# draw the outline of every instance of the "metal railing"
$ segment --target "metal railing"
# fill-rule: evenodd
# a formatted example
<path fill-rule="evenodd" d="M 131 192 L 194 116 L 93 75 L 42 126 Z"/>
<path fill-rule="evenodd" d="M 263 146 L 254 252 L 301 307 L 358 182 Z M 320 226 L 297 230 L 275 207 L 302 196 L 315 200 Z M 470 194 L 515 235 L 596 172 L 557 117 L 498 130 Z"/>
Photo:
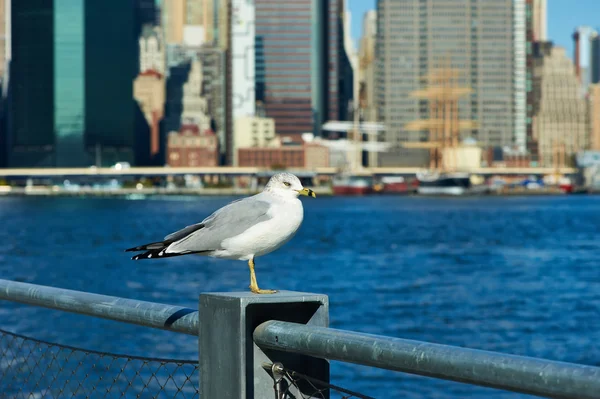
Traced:
<path fill-rule="evenodd" d="M 320 358 L 358 364 L 419 375 L 553 398 L 600 398 L 600 368 L 528 357 L 511 355 L 494 352 L 401 339 L 277 321 L 267 321 L 256 328 L 253 335 L 256 343 L 262 348 L 309 355 Z"/>
<path fill-rule="evenodd" d="M 413 374 L 552 398 L 600 399 L 600 368 L 595 367 L 451 346 L 339 330 L 328 328 L 328 299 L 325 295 L 290 292 L 283 292 L 273 295 L 256 295 L 249 293 L 209 293 L 200 295 L 199 310 L 4 280 L 0 280 L 0 299 L 71 312 L 198 336 L 199 356 L 194 372 L 199 380 L 198 395 L 202 398 L 244 399 L 255 398 L 331 398 L 334 391 L 346 398 L 370 398 L 329 384 L 329 360 L 348 362 Z M 75 385 L 80 392 L 99 392 L 96 386 L 86 387 L 90 383 L 89 374 L 105 368 L 95 364 L 103 359 L 127 359 L 127 357 L 62 346 L 1 332 L 10 339 L 0 341 L 7 348 L 1 349 L 0 375 L 10 375 L 10 381 L 18 380 L 21 374 L 29 376 L 36 373 L 52 373 L 54 380 L 48 378 L 47 391 L 53 392 L 52 382 L 84 378 L 75 372 L 61 377 L 57 373 L 63 369 L 56 353 L 66 349 L 99 356 L 87 368 L 86 379 Z M 21 356 L 21 361 L 6 362 L 29 342 L 43 343 L 48 359 L 43 356 L 29 368 L 22 367 L 32 355 Z M 161 359 L 137 358 L 148 370 L 155 370 L 147 362 L 158 361 L 156 370 L 162 370 Z M 148 391 L 149 387 L 142 379 L 137 388 Z M 176 381 L 182 378 L 166 374 L 166 381 Z M 162 395 L 166 385 L 160 383 L 157 388 Z M 0 377 L 0 392 L 4 389 L 5 380 Z M 184 380 L 191 383 L 194 378 L 186 374 Z M 117 373 L 111 386 L 124 374 Z M 128 392 L 138 392 L 128 383 Z M 34 381 L 45 380 L 43 374 Z M 27 351 L 38 355 L 41 351 Z M 180 369 L 174 366 L 174 373 Z"/>
<path fill-rule="evenodd" d="M 166 330 L 197 336 L 198 332 L 198 311 L 194 309 L 96 294 L 84 292 L 37 285 L 0 279 L 0 299 L 75 313 Z"/>

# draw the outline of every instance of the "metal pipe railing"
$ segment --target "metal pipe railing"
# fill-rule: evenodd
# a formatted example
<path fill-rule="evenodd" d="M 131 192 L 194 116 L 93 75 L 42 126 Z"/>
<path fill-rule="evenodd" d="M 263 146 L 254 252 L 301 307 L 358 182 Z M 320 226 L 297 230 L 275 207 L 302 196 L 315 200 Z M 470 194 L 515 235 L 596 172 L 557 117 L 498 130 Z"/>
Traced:
<path fill-rule="evenodd" d="M 192 335 L 197 337 L 199 329 L 198 310 L 182 307 L 135 300 L 77 291 L 4 280 L 0 279 L 0 299 L 91 316 L 177 332 Z"/>
<path fill-rule="evenodd" d="M 471 384 L 552 398 L 587 399 L 600 398 L 600 368 L 528 357 L 518 356 L 486 351 L 373 335 L 279 321 L 267 321 L 258 326 L 253 333 L 254 341 L 260 348 L 307 355 L 319 358 L 346 362 Z"/>

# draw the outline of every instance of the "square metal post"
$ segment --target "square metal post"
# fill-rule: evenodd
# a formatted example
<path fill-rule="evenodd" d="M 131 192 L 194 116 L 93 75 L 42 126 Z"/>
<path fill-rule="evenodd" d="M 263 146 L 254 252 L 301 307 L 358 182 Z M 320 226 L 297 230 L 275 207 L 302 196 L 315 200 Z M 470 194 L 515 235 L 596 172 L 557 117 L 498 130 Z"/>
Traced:
<path fill-rule="evenodd" d="M 205 293 L 200 295 L 199 304 L 199 353 L 200 375 L 200 399 L 264 399 L 275 398 L 274 382 L 270 374 L 261 366 L 265 363 L 280 362 L 287 368 L 329 383 L 329 361 L 276 351 L 263 352 L 253 341 L 252 336 L 255 327 L 268 320 L 278 320 L 327 327 L 329 323 L 329 304 L 327 295 L 285 291 L 270 295 L 259 295 L 248 292 L 216 293 Z M 293 389 L 289 391 L 296 397 L 303 397 Z"/>

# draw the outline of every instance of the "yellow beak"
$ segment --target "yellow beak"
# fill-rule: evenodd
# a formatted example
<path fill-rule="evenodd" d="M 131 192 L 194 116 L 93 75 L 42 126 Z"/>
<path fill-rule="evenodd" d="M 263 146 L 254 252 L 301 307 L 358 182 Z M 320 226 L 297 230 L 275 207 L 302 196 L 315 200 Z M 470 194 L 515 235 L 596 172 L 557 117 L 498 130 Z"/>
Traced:
<path fill-rule="evenodd" d="M 316 197 L 316 196 L 315 192 L 310 189 L 304 188 L 302 190 L 298 190 L 299 194 L 301 195 L 310 196 L 314 198 Z"/>

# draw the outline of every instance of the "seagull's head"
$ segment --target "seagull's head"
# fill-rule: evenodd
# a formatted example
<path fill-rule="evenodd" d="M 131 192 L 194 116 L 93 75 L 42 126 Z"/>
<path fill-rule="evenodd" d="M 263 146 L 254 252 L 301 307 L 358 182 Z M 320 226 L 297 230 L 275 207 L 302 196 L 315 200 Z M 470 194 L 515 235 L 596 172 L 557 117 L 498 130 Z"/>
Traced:
<path fill-rule="evenodd" d="M 285 172 L 275 174 L 271 177 L 264 190 L 286 197 L 297 197 L 301 195 L 316 197 L 315 193 L 311 190 L 303 187 L 299 179 L 295 175 Z"/>

